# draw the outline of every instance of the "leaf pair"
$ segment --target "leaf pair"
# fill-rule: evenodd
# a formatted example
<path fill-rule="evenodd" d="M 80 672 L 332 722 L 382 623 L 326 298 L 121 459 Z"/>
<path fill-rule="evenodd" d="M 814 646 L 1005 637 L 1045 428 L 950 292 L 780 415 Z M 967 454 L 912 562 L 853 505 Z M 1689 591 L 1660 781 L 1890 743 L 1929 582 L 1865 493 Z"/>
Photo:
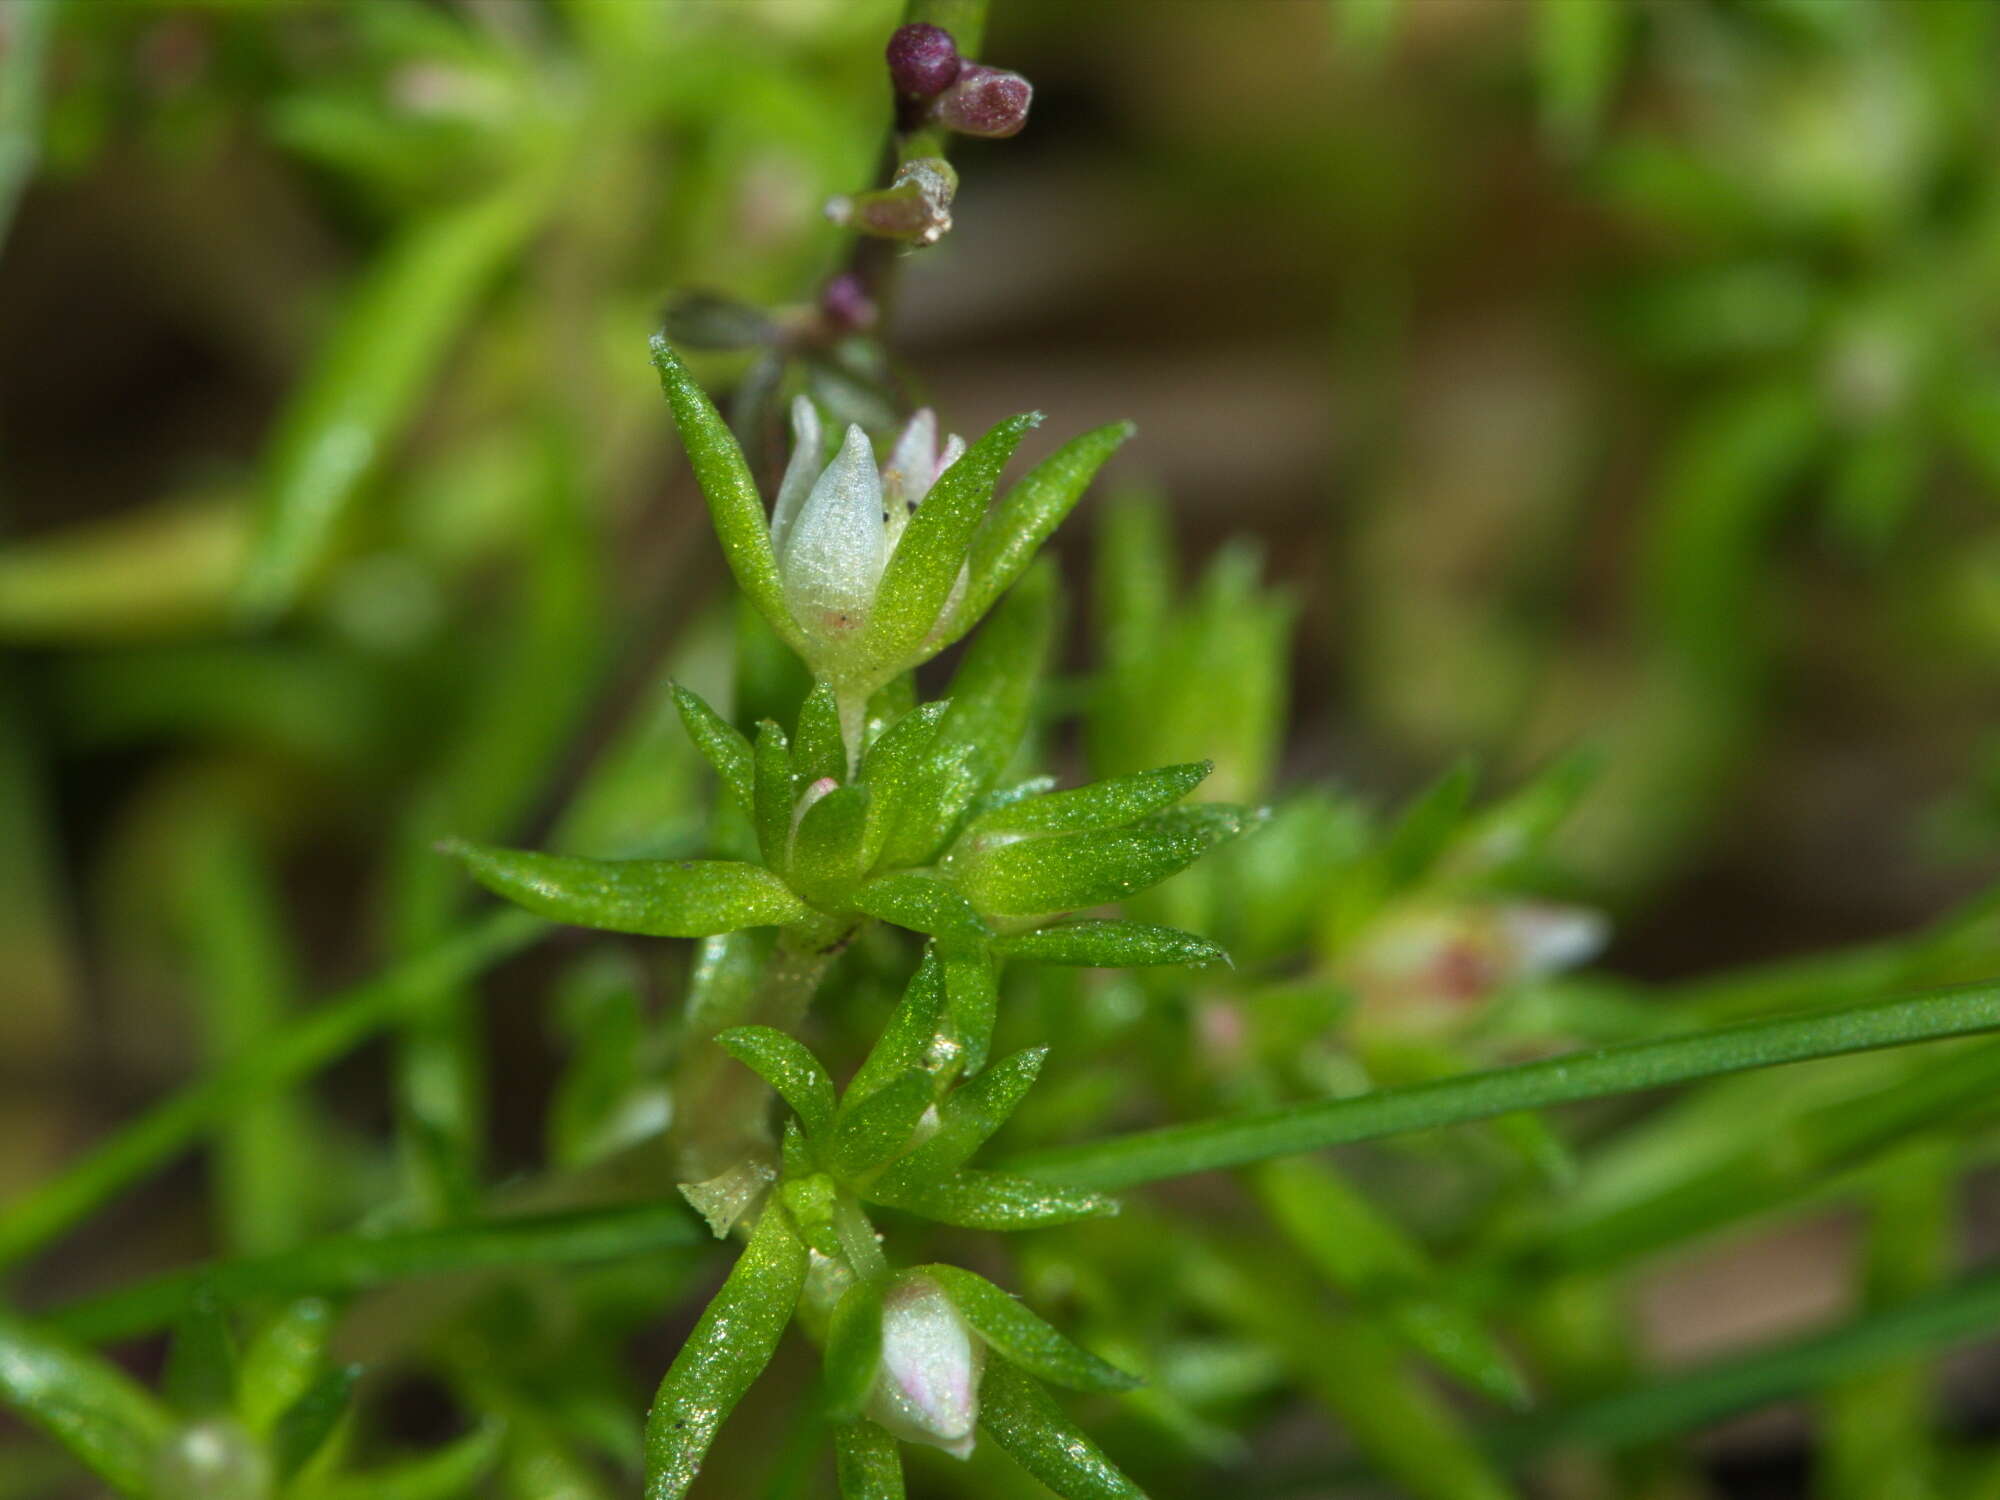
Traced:
<path fill-rule="evenodd" d="M 998 1229 L 1038 1227 L 1116 1211 L 1112 1199 L 964 1166 L 1018 1106 L 1042 1065 L 1045 1048 L 1014 1054 L 948 1094 L 943 1092 L 965 1060 L 965 1048 L 953 1037 L 947 959 L 931 948 L 879 1039 L 837 1103 L 832 1078 L 802 1043 L 769 1027 L 739 1027 L 720 1033 L 718 1043 L 766 1081 L 796 1114 L 802 1136 L 787 1165 L 801 1172 L 821 1171 L 859 1197 L 953 1225 Z"/>

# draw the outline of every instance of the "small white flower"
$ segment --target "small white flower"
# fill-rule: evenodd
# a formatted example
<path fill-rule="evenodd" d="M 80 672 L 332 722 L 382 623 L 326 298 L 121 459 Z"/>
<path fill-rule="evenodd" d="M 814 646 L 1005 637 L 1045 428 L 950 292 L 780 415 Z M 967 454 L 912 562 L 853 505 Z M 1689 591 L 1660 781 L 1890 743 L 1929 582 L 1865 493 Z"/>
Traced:
<path fill-rule="evenodd" d="M 891 1285 L 884 1297 L 881 1365 L 867 1415 L 901 1440 L 935 1446 L 964 1460 L 974 1448 L 985 1349 L 941 1287 L 928 1277 L 908 1274 Z"/>
<path fill-rule="evenodd" d="M 858 425 L 849 425 L 838 454 L 821 468 L 824 438 L 819 416 L 807 398 L 799 397 L 792 406 L 795 447 L 774 506 L 770 530 L 788 607 L 807 637 L 823 649 L 848 639 L 866 622 L 890 558 L 911 513 L 928 494 L 939 476 L 966 451 L 963 441 L 954 434 L 938 449 L 936 417 L 928 408 L 917 413 L 896 440 L 888 463 L 878 469 L 870 442 Z"/>

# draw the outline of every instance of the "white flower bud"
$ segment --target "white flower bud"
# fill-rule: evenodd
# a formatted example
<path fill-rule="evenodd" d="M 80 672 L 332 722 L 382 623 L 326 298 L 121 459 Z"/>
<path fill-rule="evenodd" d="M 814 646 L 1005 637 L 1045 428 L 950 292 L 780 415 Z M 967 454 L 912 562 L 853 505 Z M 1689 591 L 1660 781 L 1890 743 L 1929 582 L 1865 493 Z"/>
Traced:
<path fill-rule="evenodd" d="M 871 608 L 888 558 L 881 480 L 868 439 L 860 427 L 850 424 L 840 452 L 819 476 L 788 528 L 780 558 L 780 573 L 789 609 L 809 636 L 822 641 L 844 639 L 864 623 Z"/>
<path fill-rule="evenodd" d="M 901 1440 L 935 1446 L 963 1460 L 973 1451 L 985 1350 L 941 1287 L 926 1276 L 910 1275 L 901 1278 L 884 1294 L 882 1360 L 867 1415 Z"/>
<path fill-rule="evenodd" d="M 771 521 L 771 532 L 774 552 L 782 558 L 790 529 L 820 470 L 824 447 L 823 429 L 817 410 L 808 398 L 801 396 L 794 398 L 791 410 L 794 447 L 777 495 Z"/>

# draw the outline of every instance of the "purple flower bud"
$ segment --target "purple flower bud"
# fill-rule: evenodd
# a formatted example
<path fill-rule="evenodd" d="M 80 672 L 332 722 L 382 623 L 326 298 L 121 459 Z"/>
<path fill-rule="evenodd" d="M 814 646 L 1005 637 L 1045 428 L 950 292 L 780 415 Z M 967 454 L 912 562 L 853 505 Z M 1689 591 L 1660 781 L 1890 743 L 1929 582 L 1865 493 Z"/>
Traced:
<path fill-rule="evenodd" d="M 892 83 L 901 94 L 928 98 L 949 87 L 960 74 L 962 62 L 951 33 L 937 26 L 923 23 L 902 25 L 892 36 L 885 51 Z"/>
<path fill-rule="evenodd" d="M 954 132 L 986 138 L 1005 138 L 1017 134 L 1026 123 L 1033 92 L 1031 84 L 1020 74 L 967 62 L 952 85 L 937 97 L 929 110 L 933 119 Z"/>
<path fill-rule="evenodd" d="M 831 279 L 821 292 L 820 310 L 827 323 L 842 331 L 863 331 L 873 326 L 879 314 L 878 306 L 867 293 L 862 279 L 853 272 L 844 272 Z"/>

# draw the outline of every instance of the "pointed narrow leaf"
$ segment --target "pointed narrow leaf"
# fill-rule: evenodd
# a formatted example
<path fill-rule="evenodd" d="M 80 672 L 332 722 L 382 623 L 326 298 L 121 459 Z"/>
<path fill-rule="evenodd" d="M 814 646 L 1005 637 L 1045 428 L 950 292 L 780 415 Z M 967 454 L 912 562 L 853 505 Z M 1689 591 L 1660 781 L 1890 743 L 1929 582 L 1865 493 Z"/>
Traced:
<path fill-rule="evenodd" d="M 1115 901 L 1144 890 L 1187 867 L 1211 848 L 1239 832 L 1244 823 L 1239 809 L 1207 804 L 1170 810 L 1129 827 L 1032 838 L 977 853 L 967 860 L 959 880 L 969 899 L 982 912 L 997 915 L 1035 915 L 1084 908 Z"/>
<path fill-rule="evenodd" d="M 1137 1388 L 1143 1381 L 1078 1347 L 1013 1295 L 973 1272 L 949 1265 L 931 1265 L 918 1269 L 938 1282 L 964 1318 L 985 1341 L 1004 1358 L 1031 1376 L 1083 1392 L 1117 1392 Z"/>
<path fill-rule="evenodd" d="M 871 795 L 867 833 L 864 842 L 864 860 L 870 870 L 879 862 L 899 815 L 907 803 L 909 783 L 934 741 L 949 702 L 941 701 L 914 708 L 885 730 L 869 749 L 859 769 L 859 780 L 869 787 Z"/>
<path fill-rule="evenodd" d="M 783 868 L 789 857 L 793 813 L 799 790 L 788 742 L 780 726 L 768 720 L 760 723 L 754 751 L 754 819 L 760 852 L 767 867 Z"/>
<path fill-rule="evenodd" d="M 880 1179 L 868 1191 L 871 1199 L 939 1222 L 967 1228 L 1005 1231 L 1048 1226 L 1117 1213 L 1117 1201 L 1096 1194 L 1055 1187 L 1040 1181 L 998 1173 L 962 1169 L 939 1178 L 922 1182 Z"/>
<path fill-rule="evenodd" d="M 935 483 L 908 523 L 885 570 L 867 634 L 867 649 L 874 658 L 885 663 L 902 661 L 921 648 L 936 626 L 987 510 L 1000 474 L 1027 431 L 1040 423 L 1040 413 L 1027 413 L 1004 420 L 975 442 Z"/>
<path fill-rule="evenodd" d="M 938 877 L 916 871 L 903 871 L 875 878 L 862 885 L 852 898 L 855 910 L 930 936 L 985 937 L 989 931 L 976 910 L 955 888 Z"/>
<path fill-rule="evenodd" d="M 980 1426 L 1027 1472 L 1065 1500 L 1146 1500 L 1143 1491 L 1119 1470 L 1069 1418 L 1032 1377 L 1002 1359 L 989 1361 L 983 1385 Z"/>
<path fill-rule="evenodd" d="M 720 1426 L 772 1357 L 797 1305 L 807 1266 L 807 1251 L 781 1210 L 773 1206 L 763 1212 L 749 1241 L 725 1283 L 706 1308 L 663 1379 L 645 1425 L 646 1500 L 679 1500 L 691 1485 Z"/>
<path fill-rule="evenodd" d="M 273 1430 L 271 1446 L 273 1465 L 282 1481 L 298 1474 L 321 1450 L 348 1409 L 354 1385 L 362 1372 L 359 1365 L 346 1365 L 326 1370 L 278 1420 Z"/>
<path fill-rule="evenodd" d="M 1054 630 L 1057 603 L 1056 578 L 1050 566 L 1030 568 L 971 644 L 950 683 L 951 707 L 940 730 L 940 744 L 964 744 L 973 748 L 972 769 L 975 791 L 982 791 L 997 781 L 1015 755 L 1029 722 L 1035 690 L 1045 664 Z"/>
<path fill-rule="evenodd" d="M 714 1040 L 729 1054 L 752 1069 L 772 1087 L 799 1117 L 810 1137 L 822 1134 L 831 1123 L 836 1105 L 833 1081 L 811 1051 L 791 1036 L 768 1026 L 755 1025 L 734 1028 L 718 1033 Z"/>
<path fill-rule="evenodd" d="M 996 834 L 1040 834 L 1082 831 L 1120 826 L 1168 808 L 1191 792 L 1214 768 L 1209 760 L 1114 777 L 1070 790 L 1028 797 L 979 815 L 968 828 L 968 837 Z"/>
<path fill-rule="evenodd" d="M 284 1306 L 256 1331 L 246 1344 L 239 1365 L 239 1413 L 252 1434 L 263 1437 L 310 1386 L 322 1366 L 335 1318 L 334 1305 L 322 1297 L 303 1297 Z M 143 1331 L 144 1324 L 127 1325 L 131 1331 Z"/>
<path fill-rule="evenodd" d="M 1456 835 L 1464 821 L 1477 781 L 1476 767 L 1470 759 L 1462 759 L 1409 802 L 1387 837 L 1381 858 L 1387 884 L 1391 890 L 1400 889 L 1422 875 Z"/>
<path fill-rule="evenodd" d="M 901 1462 L 896 1440 L 882 1428 L 864 1419 L 834 1429 L 837 1479 L 842 1500 L 905 1500 L 905 1489 Z"/>
<path fill-rule="evenodd" d="M 754 813 L 754 754 L 748 741 L 694 692 L 675 684 L 673 696 L 689 738 L 716 772 L 724 787 L 740 804 L 745 813 Z"/>
<path fill-rule="evenodd" d="M 977 798 L 980 788 L 980 757 L 976 746 L 940 740 L 904 780 L 892 826 L 876 864 L 888 868 L 929 865 L 939 856 L 966 808 Z"/>
<path fill-rule="evenodd" d="M 829 1136 L 824 1154 L 834 1172 L 851 1177 L 868 1171 L 892 1158 L 909 1143 L 924 1112 L 932 1105 L 935 1084 L 930 1072 L 920 1069 L 905 1074 L 841 1112 Z"/>
<path fill-rule="evenodd" d="M 825 1344 L 824 1373 L 828 1414 L 839 1422 L 858 1417 L 868 1401 L 880 1364 L 882 1347 L 883 1283 L 877 1279 L 858 1281 L 844 1293 L 830 1317 Z"/>
<path fill-rule="evenodd" d="M 963 1070 L 968 1075 L 979 1073 L 989 1054 L 998 1011 L 998 967 L 983 944 L 966 952 L 947 951 L 944 962 L 949 1027 L 963 1050 Z"/>
<path fill-rule="evenodd" d="M 911 1070 L 930 1067 L 946 999 L 943 965 L 933 946 L 927 945 L 922 959 L 890 1019 L 847 1087 L 847 1102 L 852 1106 Z"/>
<path fill-rule="evenodd" d="M 1005 495 L 974 542 L 970 558 L 968 588 L 953 615 L 947 638 L 955 639 L 966 632 L 1021 575 L 1043 543 L 1069 513 L 1100 468 L 1137 429 L 1128 421 L 1097 428 L 1070 441 L 1035 467 Z"/>
<path fill-rule="evenodd" d="M 808 784 L 826 777 L 838 782 L 847 780 L 847 762 L 835 696 L 829 684 L 820 681 L 812 690 L 801 707 L 792 744 L 793 768 L 798 781 Z"/>
<path fill-rule="evenodd" d="M 649 936 L 696 937 L 796 921 L 809 911 L 775 874 L 759 866 L 731 861 L 594 860 L 450 841 L 445 849 L 460 858 L 473 878 L 489 890 L 543 917 L 587 927 Z"/>
<path fill-rule="evenodd" d="M 108 1362 L 0 1313 L 0 1404 L 50 1435 L 90 1470 L 128 1496 L 147 1494 L 153 1456 L 173 1428 L 169 1414 L 153 1397 Z"/>
<path fill-rule="evenodd" d="M 1040 1047 L 1022 1050 L 1000 1061 L 949 1095 L 940 1109 L 940 1126 L 937 1133 L 907 1157 L 891 1165 L 876 1187 L 882 1192 L 912 1191 L 920 1182 L 941 1177 L 965 1163 L 1007 1121 L 1037 1077 L 1049 1049 Z"/>
<path fill-rule="evenodd" d="M 708 395 L 689 374 L 663 336 L 655 335 L 650 344 L 651 354 L 697 482 L 707 502 L 716 534 L 739 586 L 780 637 L 798 649 L 803 639 L 786 605 L 763 502 L 739 445 Z"/>
<path fill-rule="evenodd" d="M 1067 922 L 992 941 L 992 952 L 1001 957 L 1048 963 L 1096 967 L 1131 967 L 1228 962 L 1228 954 L 1212 941 L 1172 927 L 1115 920 L 1089 919 Z"/>
<path fill-rule="evenodd" d="M 196 1286 L 177 1323 L 170 1350 L 163 1388 L 169 1400 L 186 1416 L 203 1417 L 230 1407 L 237 1387 L 237 1360 L 233 1339 L 218 1298 L 210 1285 Z"/>
<path fill-rule="evenodd" d="M 800 820 L 793 838 L 789 864 L 790 879 L 809 899 L 825 908 L 844 908 L 860 882 L 869 793 L 866 787 L 855 785 L 836 788 L 812 802 Z"/>

